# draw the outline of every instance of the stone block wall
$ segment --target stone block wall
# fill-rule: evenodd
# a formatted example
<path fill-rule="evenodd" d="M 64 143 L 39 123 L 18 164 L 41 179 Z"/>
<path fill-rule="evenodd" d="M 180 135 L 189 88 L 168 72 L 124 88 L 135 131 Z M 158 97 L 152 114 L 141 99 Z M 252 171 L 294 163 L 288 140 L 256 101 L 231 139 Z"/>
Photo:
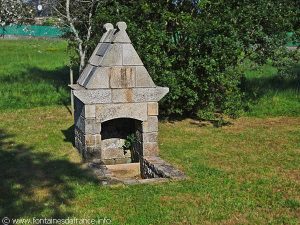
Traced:
<path fill-rule="evenodd" d="M 100 150 L 101 144 L 101 123 L 97 122 L 95 116 L 95 106 L 91 105 L 84 105 L 79 99 L 75 97 L 74 100 L 75 106 L 74 115 L 75 127 L 74 125 L 75 133 L 75 146 L 79 151 L 82 155 L 84 159 L 89 160 L 94 159 L 101 158 L 101 154 Z"/>
<path fill-rule="evenodd" d="M 158 141 L 158 102 L 134 103 L 103 104 L 86 105 L 77 98 L 75 96 L 75 111 L 74 115 L 75 123 L 75 145 L 82 155 L 84 159 L 88 161 L 95 159 L 105 160 L 110 164 L 112 164 L 114 159 L 118 163 L 125 163 L 130 160 L 122 160 L 122 158 L 129 158 L 132 156 L 124 154 L 124 157 L 112 152 L 110 153 L 104 152 L 105 146 L 101 136 L 102 123 L 118 118 L 126 118 L 135 120 L 135 134 L 137 138 L 134 149 L 139 157 L 150 156 L 156 156 L 159 154 Z"/>

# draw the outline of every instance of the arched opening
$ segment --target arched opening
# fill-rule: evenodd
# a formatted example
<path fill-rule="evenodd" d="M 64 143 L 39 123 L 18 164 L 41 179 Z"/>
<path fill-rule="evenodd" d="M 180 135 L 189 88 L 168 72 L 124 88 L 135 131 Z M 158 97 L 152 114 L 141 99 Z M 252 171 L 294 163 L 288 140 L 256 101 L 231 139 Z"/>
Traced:
<path fill-rule="evenodd" d="M 139 156 L 142 151 L 142 143 L 141 136 L 142 138 L 141 130 L 141 126 L 142 122 L 138 120 L 129 118 L 118 118 L 116 119 L 109 120 L 101 124 L 101 158 L 103 162 L 107 165 L 115 164 L 134 163 L 139 162 Z"/>

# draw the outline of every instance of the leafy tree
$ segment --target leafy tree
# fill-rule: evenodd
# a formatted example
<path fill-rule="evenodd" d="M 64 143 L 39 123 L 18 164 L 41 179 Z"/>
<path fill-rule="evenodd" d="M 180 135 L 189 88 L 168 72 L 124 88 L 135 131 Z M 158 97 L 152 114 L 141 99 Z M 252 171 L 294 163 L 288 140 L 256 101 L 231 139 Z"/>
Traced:
<path fill-rule="evenodd" d="M 265 63 L 267 59 L 274 57 L 279 50 L 287 41 L 286 31 L 292 31 L 299 32 L 299 0 L 216 0 L 212 1 L 206 0 L 199 1 L 195 0 L 168 0 L 164 1 L 156 0 L 115 0 L 106 2 L 99 7 L 92 22 L 98 25 L 93 27 L 88 56 L 100 38 L 100 25 L 110 22 L 124 21 L 128 23 L 128 32 L 134 45 L 154 80 L 157 84 L 170 87 L 170 92 L 163 100 L 161 106 L 162 112 L 166 115 L 181 115 L 196 116 L 207 119 L 213 118 L 216 113 L 224 113 L 236 117 L 243 108 L 243 93 L 241 89 L 241 85 L 243 74 L 243 64 L 246 59 L 250 59 L 258 63 Z"/>

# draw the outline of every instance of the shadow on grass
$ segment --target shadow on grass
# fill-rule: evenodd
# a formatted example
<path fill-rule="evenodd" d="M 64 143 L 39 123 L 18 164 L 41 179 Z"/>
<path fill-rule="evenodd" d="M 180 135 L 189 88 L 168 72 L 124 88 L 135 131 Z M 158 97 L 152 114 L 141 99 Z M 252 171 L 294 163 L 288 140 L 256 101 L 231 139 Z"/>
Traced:
<path fill-rule="evenodd" d="M 250 78 L 243 78 L 242 83 L 242 89 L 246 94 L 246 101 L 256 101 L 264 96 L 269 93 L 283 93 L 289 91 L 293 91 L 291 92 L 300 94 L 300 63 L 289 70 L 291 74 L 287 75 L 283 75 L 277 74 L 273 76 L 265 76 Z"/>
<path fill-rule="evenodd" d="M 0 76 L 0 82 L 2 86 L 2 89 L 7 89 L 9 95 L 3 97 L 0 101 L 0 107 L 1 105 L 5 108 L 29 108 L 41 106 L 52 105 L 64 105 L 71 113 L 70 106 L 70 88 L 67 86 L 70 82 L 69 73 L 69 69 L 66 65 L 65 67 L 56 68 L 55 70 L 50 70 L 34 67 L 24 68 L 24 69 L 13 74 L 4 74 Z M 76 82 L 76 77 L 74 79 Z"/>
<path fill-rule="evenodd" d="M 224 119 L 221 117 L 219 118 L 218 118 L 214 120 L 194 120 L 190 122 L 191 125 L 195 125 L 199 127 L 203 127 L 214 126 L 212 127 L 216 128 L 227 126 L 230 126 L 234 124 L 230 121 L 228 121 Z"/>
<path fill-rule="evenodd" d="M 63 134 L 65 138 L 64 141 L 67 142 L 72 143 L 73 147 L 75 147 L 75 141 L 74 128 L 75 126 L 73 125 L 71 126 L 67 129 L 65 130 L 61 130 L 61 131 Z"/>
<path fill-rule="evenodd" d="M 32 217 L 41 215 L 54 218 L 64 218 L 73 214 L 67 210 L 70 202 L 75 197 L 74 186 L 71 184 L 97 183 L 96 179 L 87 171 L 81 168 L 77 165 L 65 159 L 52 159 L 48 153 L 39 153 L 35 152 L 33 147 L 20 144 L 10 140 L 15 136 L 4 132 L 4 130 L 0 130 L 0 184 L 0 216 L 6 216 L 12 218 Z"/>
<path fill-rule="evenodd" d="M 30 67 L 25 69 L 19 73 L 13 74 L 8 74 L 0 76 L 0 81 L 3 82 L 11 83 L 15 82 L 20 83 L 29 81 L 34 83 L 38 83 L 41 81 L 45 81 L 50 84 L 57 88 L 62 87 L 67 87 L 67 86 L 69 82 L 69 70 L 67 66 L 63 67 L 61 67 L 54 70 L 47 70 L 39 68 L 34 67 Z"/>

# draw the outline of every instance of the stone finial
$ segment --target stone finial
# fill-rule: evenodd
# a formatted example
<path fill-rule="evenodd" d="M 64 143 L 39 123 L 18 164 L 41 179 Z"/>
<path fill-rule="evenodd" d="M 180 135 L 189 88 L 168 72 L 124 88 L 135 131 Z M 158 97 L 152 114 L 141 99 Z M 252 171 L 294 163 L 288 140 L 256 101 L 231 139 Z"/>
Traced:
<path fill-rule="evenodd" d="M 116 25 L 119 31 L 120 30 L 126 30 L 127 28 L 127 24 L 124 22 L 118 22 Z"/>
<path fill-rule="evenodd" d="M 127 25 L 126 23 L 121 21 L 116 24 L 117 28 L 117 32 L 115 32 L 114 39 L 111 41 L 114 43 L 131 43 L 130 38 L 128 36 L 127 31 L 126 33 Z"/>
<path fill-rule="evenodd" d="M 113 36 L 114 31 L 114 27 L 111 23 L 107 23 L 105 24 L 104 24 L 103 28 L 104 28 L 106 32 L 103 35 L 100 40 L 100 43 L 110 43 Z"/>
<path fill-rule="evenodd" d="M 114 26 L 110 23 L 105 23 L 107 24 L 103 24 L 105 25 L 103 26 L 106 31 L 108 31 L 114 29 Z"/>

